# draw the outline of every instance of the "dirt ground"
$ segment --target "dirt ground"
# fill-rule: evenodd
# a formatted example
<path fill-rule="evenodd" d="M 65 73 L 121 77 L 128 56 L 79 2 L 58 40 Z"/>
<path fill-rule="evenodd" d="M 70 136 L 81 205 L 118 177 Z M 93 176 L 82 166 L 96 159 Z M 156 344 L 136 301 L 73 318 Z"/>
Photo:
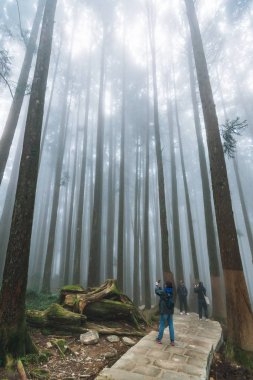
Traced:
<path fill-rule="evenodd" d="M 211 369 L 210 376 L 210 380 L 253 380 L 253 372 L 243 367 L 238 365 L 237 363 L 229 361 L 225 359 L 223 351 L 222 352 L 222 348 L 221 351 L 217 353 L 214 354 L 214 358 Z"/>
<path fill-rule="evenodd" d="M 85 345 L 81 343 L 78 336 L 68 336 L 52 335 L 46 336 L 41 334 L 41 332 L 34 330 L 32 333 L 32 337 L 35 344 L 36 344 L 40 351 L 46 351 L 50 353 L 48 361 L 31 364 L 25 367 L 28 379 L 46 379 L 54 380 L 58 379 L 65 380 L 74 380 L 83 379 L 90 380 L 94 379 L 103 368 L 107 366 L 109 367 L 113 365 L 130 347 L 120 340 L 119 342 L 111 343 L 102 334 L 100 337 L 99 343 L 92 345 Z M 55 346 L 50 343 L 56 339 L 65 339 L 68 348 L 65 354 L 64 354 Z M 20 379 L 17 373 L 12 374 L 0 368 L 0 380 L 6 379 L 11 380 Z M 35 374 L 36 369 L 45 370 L 43 377 L 43 373 L 39 374 Z M 129 337 L 137 343 L 140 338 Z"/>
<path fill-rule="evenodd" d="M 70 336 L 50 335 L 46 336 L 37 330 L 33 330 L 32 333 L 33 340 L 41 352 L 46 351 L 50 353 L 48 361 L 43 361 L 43 356 L 38 363 L 30 363 L 25 366 L 28 379 L 74 380 L 84 379 L 89 380 L 95 379 L 99 372 L 105 367 L 110 367 L 130 348 L 121 340 L 115 343 L 109 343 L 105 336 L 101 335 L 98 343 L 94 345 L 84 345 L 79 342 L 79 337 Z M 210 375 L 210 380 L 253 380 L 253 373 L 231 362 L 224 360 L 224 356 L 222 352 L 216 353 L 214 359 Z M 16 380 L 20 379 L 17 373 L 12 374 L 0 369 L 0 380 Z M 51 342 L 57 339 L 65 339 L 68 349 L 64 354 Z M 141 338 L 131 337 L 136 343 Z M 36 369 L 45 371 L 35 374 Z"/>

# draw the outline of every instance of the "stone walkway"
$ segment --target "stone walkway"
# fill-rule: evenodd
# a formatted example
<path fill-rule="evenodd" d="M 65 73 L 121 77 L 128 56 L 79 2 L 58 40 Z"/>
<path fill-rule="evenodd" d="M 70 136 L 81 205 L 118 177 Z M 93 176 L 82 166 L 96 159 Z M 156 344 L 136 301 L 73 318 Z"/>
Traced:
<path fill-rule="evenodd" d="M 163 338 L 162 345 L 158 344 L 155 340 L 157 332 L 153 331 L 143 338 L 134 346 L 130 349 L 110 368 L 105 368 L 95 380 L 149 380 L 153 379 L 170 380 L 208 380 L 213 354 L 219 347 L 222 342 L 222 331 L 219 323 L 211 320 L 199 320 L 197 314 L 183 315 L 176 313 L 174 317 L 175 341 L 175 347 L 170 346 L 169 334 L 166 327 L 166 332 Z"/>

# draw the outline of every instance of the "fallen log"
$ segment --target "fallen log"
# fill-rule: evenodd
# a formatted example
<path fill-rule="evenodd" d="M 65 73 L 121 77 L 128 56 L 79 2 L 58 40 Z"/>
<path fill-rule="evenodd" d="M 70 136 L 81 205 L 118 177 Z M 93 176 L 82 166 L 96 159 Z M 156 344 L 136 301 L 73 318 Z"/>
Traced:
<path fill-rule="evenodd" d="M 53 304 L 47 309 L 43 311 L 28 310 L 26 314 L 27 321 L 30 326 L 73 333 L 83 333 L 93 329 L 102 334 L 134 335 L 141 336 L 145 335 L 145 327 L 147 323 L 145 319 L 129 298 L 125 295 L 121 293 L 117 287 L 115 280 L 108 280 L 98 288 L 91 288 L 85 289 L 79 286 L 66 286 L 61 289 L 60 294 L 60 300 L 63 305 Z M 119 322 L 118 326 L 109 326 L 115 321 Z M 99 325 L 92 323 L 98 321 Z M 106 321 L 106 325 L 100 323 Z M 127 321 L 127 328 L 121 327 L 126 325 Z"/>
<path fill-rule="evenodd" d="M 106 335 L 106 334 L 143 336 L 145 335 L 145 330 L 141 331 L 136 329 L 129 325 L 125 327 L 114 326 L 110 327 L 110 322 L 107 322 L 107 325 L 99 324 L 90 322 L 86 322 L 86 316 L 68 311 L 63 308 L 57 304 L 52 304 L 49 308 L 44 311 L 27 310 L 26 315 L 26 319 L 29 326 L 37 328 L 44 328 L 49 329 L 52 331 L 63 331 L 67 333 L 80 334 L 85 333 L 91 330 L 96 330 L 99 334 Z M 56 314 L 54 317 L 54 312 Z"/>
<path fill-rule="evenodd" d="M 127 296 L 121 293 L 117 287 L 115 280 L 108 280 L 99 287 L 86 290 L 80 287 L 73 286 L 66 286 L 61 289 L 60 294 L 60 300 L 64 308 L 83 314 L 87 315 L 88 319 L 95 320 L 104 319 L 102 320 L 126 319 L 133 323 L 137 329 L 143 329 L 142 325 L 146 325 L 147 323 L 144 317 Z"/>
<path fill-rule="evenodd" d="M 121 294 L 116 284 L 115 280 L 108 280 L 97 288 L 91 288 L 85 289 L 79 286 L 71 285 L 64 286 L 60 291 L 60 304 L 73 307 L 77 312 L 83 313 L 84 310 L 87 304 L 95 302 L 105 298 L 117 300 L 121 301 Z"/>
<path fill-rule="evenodd" d="M 43 311 L 33 310 L 26 310 L 26 319 L 29 325 L 35 327 L 51 327 L 57 330 L 59 327 L 60 329 L 64 326 L 68 327 L 69 326 L 81 326 L 85 324 L 87 317 L 81 314 L 78 314 L 65 309 L 59 304 L 51 304 L 50 307 Z"/>

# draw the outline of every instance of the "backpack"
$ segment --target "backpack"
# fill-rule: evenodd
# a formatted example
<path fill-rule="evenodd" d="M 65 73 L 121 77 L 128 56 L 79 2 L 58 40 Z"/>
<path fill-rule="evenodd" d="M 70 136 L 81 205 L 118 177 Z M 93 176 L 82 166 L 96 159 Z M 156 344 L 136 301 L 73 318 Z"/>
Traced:
<path fill-rule="evenodd" d="M 166 303 L 167 307 L 169 310 L 170 314 L 173 314 L 174 312 L 174 303 L 173 296 L 171 295 L 167 295 Z"/>

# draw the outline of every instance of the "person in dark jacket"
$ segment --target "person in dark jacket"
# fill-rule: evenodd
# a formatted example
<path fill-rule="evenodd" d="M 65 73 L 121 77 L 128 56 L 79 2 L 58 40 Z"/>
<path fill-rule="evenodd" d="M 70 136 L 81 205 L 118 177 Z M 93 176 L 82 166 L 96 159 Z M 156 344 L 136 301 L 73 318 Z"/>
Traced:
<path fill-rule="evenodd" d="M 171 345 L 174 346 L 174 342 L 175 338 L 174 336 L 173 315 L 174 311 L 173 290 L 172 282 L 166 281 L 164 289 L 161 288 L 159 283 L 156 284 L 155 292 L 160 298 L 159 304 L 160 318 L 159 330 L 158 335 L 156 339 L 159 344 L 161 344 L 161 339 L 162 341 L 166 321 L 167 321 L 169 329 Z"/>
<path fill-rule="evenodd" d="M 198 309 L 199 319 L 202 320 L 202 312 L 204 311 L 205 318 L 208 319 L 208 315 L 207 306 L 205 299 L 206 293 L 206 288 L 204 287 L 202 282 L 199 282 L 199 284 L 194 285 L 194 292 L 197 293 L 198 297 Z"/>
<path fill-rule="evenodd" d="M 189 314 L 188 311 L 187 299 L 188 291 L 183 281 L 181 279 L 177 288 L 177 293 L 179 298 L 180 308 L 180 314 L 186 313 L 184 314 L 188 315 Z"/>

